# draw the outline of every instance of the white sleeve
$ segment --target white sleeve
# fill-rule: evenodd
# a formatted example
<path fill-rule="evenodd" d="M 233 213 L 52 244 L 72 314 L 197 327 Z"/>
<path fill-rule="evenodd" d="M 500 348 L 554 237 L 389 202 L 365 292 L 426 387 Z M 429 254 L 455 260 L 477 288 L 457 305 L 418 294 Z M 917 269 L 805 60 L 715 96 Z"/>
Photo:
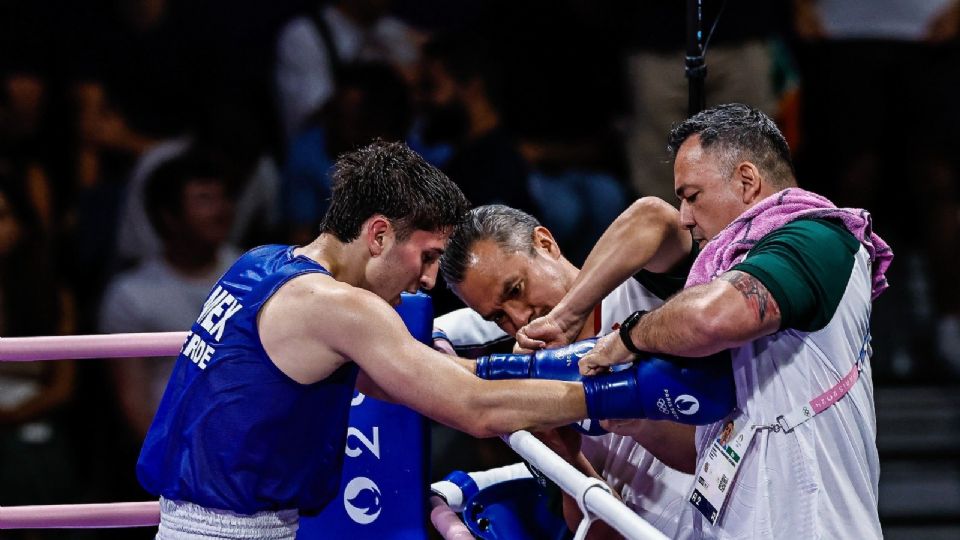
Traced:
<path fill-rule="evenodd" d="M 468 308 L 462 308 L 434 319 L 434 338 L 445 339 L 451 343 L 459 357 L 474 358 L 484 354 L 495 346 L 502 346 L 513 339 L 494 323 L 483 319 L 479 314 Z"/>
<path fill-rule="evenodd" d="M 612 441 L 614 434 L 609 433 L 599 436 L 582 436 L 581 451 L 597 472 L 603 475 L 604 470 L 608 463 L 608 458 L 611 452 Z"/>
<path fill-rule="evenodd" d="M 640 310 L 650 311 L 662 305 L 664 301 L 648 290 L 639 282 L 633 278 L 629 278 L 612 291 L 601 302 L 601 322 L 598 336 L 604 336 L 614 331 L 614 327 L 635 311 Z"/>
<path fill-rule="evenodd" d="M 331 64 L 326 48 L 312 22 L 307 17 L 299 17 L 290 21 L 281 32 L 277 45 L 276 85 L 277 89 L 278 108 L 283 129 L 288 141 L 301 127 L 306 118 L 321 106 L 333 95 L 334 87 Z"/>

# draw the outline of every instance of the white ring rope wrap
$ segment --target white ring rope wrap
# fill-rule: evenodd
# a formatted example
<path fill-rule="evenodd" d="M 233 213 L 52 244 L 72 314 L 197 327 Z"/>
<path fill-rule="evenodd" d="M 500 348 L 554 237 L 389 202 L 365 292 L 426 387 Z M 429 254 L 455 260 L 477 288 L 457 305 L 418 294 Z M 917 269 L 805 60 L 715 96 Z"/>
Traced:
<path fill-rule="evenodd" d="M 501 438 L 527 461 L 556 483 L 562 489 L 576 499 L 581 500 L 590 514 L 604 521 L 627 538 L 633 540 L 667 540 L 666 536 L 627 507 L 608 492 L 602 489 L 596 489 L 596 480 L 587 477 L 553 452 L 527 431 L 519 431 Z"/>
<path fill-rule="evenodd" d="M 480 491 L 497 484 L 513 480 L 531 478 L 532 474 L 523 462 L 478 472 L 467 473 Z M 431 484 L 431 490 L 445 499 L 450 508 L 456 512 L 463 512 L 465 502 L 463 492 L 459 486 L 447 480 L 442 480 Z"/>

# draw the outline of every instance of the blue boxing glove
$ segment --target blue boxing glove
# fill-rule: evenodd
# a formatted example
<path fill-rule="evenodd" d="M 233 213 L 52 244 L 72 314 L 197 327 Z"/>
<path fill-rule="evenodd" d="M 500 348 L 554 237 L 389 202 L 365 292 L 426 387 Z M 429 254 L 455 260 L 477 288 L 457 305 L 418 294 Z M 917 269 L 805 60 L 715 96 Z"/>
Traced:
<path fill-rule="evenodd" d="M 589 338 L 560 348 L 539 350 L 533 353 L 515 354 L 494 354 L 477 358 L 476 363 L 476 373 L 478 377 L 489 380 L 530 378 L 559 380 L 576 382 L 581 380 L 579 369 L 579 360 L 595 347 L 598 338 Z"/>
<path fill-rule="evenodd" d="M 594 436 L 598 436 L 610 433 L 600 425 L 600 421 L 592 418 L 587 418 L 571 424 L 569 424 L 573 429 L 585 435 Z"/>
<path fill-rule="evenodd" d="M 730 355 L 725 351 L 703 358 L 683 358 L 664 356 L 651 356 L 639 359 L 629 369 L 582 379 L 590 418 L 607 419 L 646 418 L 656 420 L 669 420 L 684 424 L 705 425 L 725 418 L 737 404 Z"/>
<path fill-rule="evenodd" d="M 489 380 L 530 378 L 560 380 L 577 382 L 581 380 L 579 369 L 579 359 L 596 346 L 597 338 L 589 338 L 560 348 L 539 350 L 533 353 L 517 354 L 495 354 L 476 358 L 476 375 Z M 595 419 L 586 419 L 570 425 L 576 430 L 586 435 L 597 436 L 607 433 Z"/>

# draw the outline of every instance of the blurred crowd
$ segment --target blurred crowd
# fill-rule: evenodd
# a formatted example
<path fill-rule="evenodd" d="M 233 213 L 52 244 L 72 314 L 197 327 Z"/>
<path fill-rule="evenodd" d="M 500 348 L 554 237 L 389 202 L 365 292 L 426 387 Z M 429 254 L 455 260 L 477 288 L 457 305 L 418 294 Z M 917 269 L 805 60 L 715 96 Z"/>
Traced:
<path fill-rule="evenodd" d="M 338 155 L 376 138 L 405 141 L 456 181 L 475 205 L 501 202 L 533 213 L 549 227 L 574 263 L 580 263 L 607 225 L 638 195 L 655 195 L 675 203 L 665 140 L 669 127 L 687 116 L 687 82 L 684 76 L 685 3 L 678 0 L 342 0 L 82 0 L 0 0 L 0 336 L 186 330 L 215 279 L 242 250 L 265 243 L 306 243 L 315 236 L 330 192 L 329 172 Z M 823 193 L 841 206 L 866 207 L 897 254 L 890 293 L 876 305 L 875 378 L 891 382 L 939 379 L 960 375 L 960 284 L 952 275 L 960 265 L 958 200 L 960 0 L 704 0 L 708 105 L 737 101 L 761 108 L 776 118 L 790 140 L 802 187 Z M 171 368 L 171 358 L 0 365 L 0 505 L 142 499 L 132 466 Z M 438 315 L 461 305 L 440 283 L 434 295 Z"/>

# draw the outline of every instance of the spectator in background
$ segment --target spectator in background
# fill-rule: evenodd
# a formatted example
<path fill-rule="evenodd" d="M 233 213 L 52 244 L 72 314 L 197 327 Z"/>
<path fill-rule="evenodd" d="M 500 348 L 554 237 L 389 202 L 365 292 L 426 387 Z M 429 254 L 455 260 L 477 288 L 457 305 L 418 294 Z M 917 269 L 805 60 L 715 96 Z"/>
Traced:
<path fill-rule="evenodd" d="M 403 80 L 388 64 L 357 62 L 343 67 L 337 88 L 331 100 L 307 121 L 304 129 L 294 138 L 289 147 L 283 173 L 282 194 L 282 215 L 286 226 L 288 242 L 300 245 L 308 244 L 316 236 L 319 224 L 328 206 L 331 193 L 331 174 L 336 158 L 341 154 L 366 145 L 378 138 L 388 141 L 399 141 L 404 139 L 410 128 L 411 114 L 409 91 Z"/>
<path fill-rule="evenodd" d="M 492 26 L 484 33 L 496 36 L 492 43 L 504 81 L 502 92 L 502 113 L 504 120 L 518 140 L 520 153 L 531 167 L 529 186 L 542 220 L 564 247 L 566 256 L 576 263 L 582 262 L 600 235 L 628 203 L 624 188 L 627 182 L 626 160 L 615 124 L 622 112 L 622 78 L 619 74 L 618 51 L 609 20 L 609 2 L 585 2 L 578 0 L 529 0 L 524 2 L 489 1 L 485 3 L 492 12 Z"/>
<path fill-rule="evenodd" d="M 136 0 L 114 1 L 101 0 L 87 11 L 89 19 L 79 21 L 77 51 L 78 57 L 74 91 L 77 102 L 78 130 L 77 171 L 79 186 L 91 187 L 106 180 L 121 181 L 136 158 L 163 137 L 181 133 L 185 128 L 190 111 L 187 107 L 186 81 L 178 80 L 179 68 L 182 62 L 181 53 L 177 46 L 176 29 L 172 23 L 167 0 Z"/>
<path fill-rule="evenodd" d="M 672 162 L 663 142 L 663 135 L 688 116 L 688 81 L 684 75 L 686 3 L 674 0 L 647 0 L 642 2 L 630 2 L 614 12 L 626 52 L 627 85 L 632 113 L 627 130 L 626 145 L 633 187 L 642 195 L 649 195 L 674 202 Z M 764 0 L 704 0 L 703 5 L 703 29 L 705 38 L 715 21 L 720 18 L 706 54 L 706 106 L 732 102 L 742 102 L 758 108 L 774 117 L 777 112 L 777 99 L 773 89 L 771 40 L 777 33 L 780 14 L 777 3 Z"/>
<path fill-rule="evenodd" d="M 418 46 L 422 38 L 413 30 L 397 19 L 387 15 L 391 6 L 391 0 L 339 0 L 323 7 L 316 1 L 307 14 L 293 19 L 281 30 L 277 45 L 277 61 L 275 79 L 281 126 L 287 141 L 291 140 L 304 125 L 308 118 L 323 106 L 334 94 L 343 66 L 359 61 L 384 61 L 390 63 L 411 79 L 418 55 Z"/>
<path fill-rule="evenodd" d="M 501 203 L 539 215 L 528 189 L 528 167 L 518 150 L 517 143 L 503 125 L 499 108 L 500 79 L 493 59 L 483 43 L 472 37 L 439 36 L 425 45 L 418 99 L 422 118 L 422 137 L 426 144 L 446 143 L 452 146 L 453 154 L 442 169 L 463 191 L 473 205 Z"/>
<path fill-rule="evenodd" d="M 279 211 L 280 173 L 273 158 L 264 151 L 262 135 L 257 129 L 253 112 L 245 108 L 242 101 L 236 103 L 225 97 L 207 110 L 197 129 L 191 134 L 161 142 L 143 155 L 135 166 L 128 182 L 117 228 L 117 254 L 122 264 L 162 256 L 164 245 L 145 209 L 145 185 L 158 167 L 171 160 L 180 158 L 188 154 L 199 154 L 217 162 L 219 174 L 238 187 L 236 205 L 229 237 L 231 243 L 239 247 L 249 247 L 270 241 L 280 221 Z"/>
<path fill-rule="evenodd" d="M 148 258 L 133 270 L 118 276 L 110 283 L 101 306 L 100 331 L 105 333 L 178 331 L 188 329 L 214 283 L 239 253 L 226 243 L 233 215 L 234 198 L 232 185 L 217 164 L 194 154 L 186 154 L 163 163 L 150 175 L 145 188 L 146 211 L 163 245 L 161 256 Z M 157 408 L 174 362 L 172 358 L 133 358 L 115 362 L 112 370 L 119 402 L 137 447 L 141 443 Z"/>
<path fill-rule="evenodd" d="M 62 412 L 73 396 L 75 381 L 75 367 L 71 361 L 52 362 L 0 362 L 0 505 L 49 504 L 69 502 L 77 493 L 76 472 L 71 441 Z M 57 281 L 49 243 L 38 218 L 23 192 L 5 175 L 0 180 L 0 336 L 28 336 L 70 334 L 74 332 L 72 300 Z"/>
<path fill-rule="evenodd" d="M 55 198 L 48 165 L 52 147 L 49 135 L 49 126 L 51 103 L 50 73 L 59 44 L 46 11 L 50 7 L 39 2 L 0 2 L 0 70 L 0 168 L 5 176 L 23 181 L 24 193 L 46 232 L 50 233 L 55 221 Z"/>
<path fill-rule="evenodd" d="M 570 252 L 572 261 L 579 263 L 585 259 L 594 243 L 627 205 L 626 192 L 615 178 L 602 172 L 568 167 L 565 160 L 552 161 L 541 161 L 541 166 L 531 174 L 529 181 L 532 194 L 536 199 L 544 222 L 551 224 L 551 229 L 556 230 L 557 240 L 571 246 Z"/>
<path fill-rule="evenodd" d="M 183 54 L 178 45 L 176 25 L 167 0 L 93 0 L 75 13 L 77 19 L 71 30 L 73 35 L 71 87 L 76 109 L 76 137 L 72 144 L 75 197 L 70 206 L 67 272 L 78 297 L 81 331 L 89 332 L 96 326 L 97 304 L 112 268 L 119 210 L 129 172 L 139 156 L 161 139 L 182 134 L 186 129 L 189 116 L 189 82 L 180 79 Z"/>
<path fill-rule="evenodd" d="M 463 190 L 472 203 L 477 205 L 501 203 L 541 216 L 545 224 L 556 232 L 559 240 L 570 246 L 576 260 L 583 260 L 592 244 L 627 204 L 623 189 L 610 174 L 598 170 L 599 152 L 579 136 L 541 137 L 522 146 L 504 127 L 500 103 L 504 91 L 501 70 L 494 64 L 493 52 L 484 43 L 468 38 L 443 36 L 427 44 L 424 49 L 423 98 L 425 104 L 419 134 L 427 145 L 446 144 L 452 146 L 452 157 L 441 167 Z M 531 172 L 525 153 L 538 167 Z M 568 109 L 552 111 L 557 116 L 568 115 Z M 549 88 L 539 87 L 546 95 Z"/>
<path fill-rule="evenodd" d="M 866 3 L 849 0 L 794 0 L 793 5 L 802 80 L 804 143 L 797 166 L 817 173 L 809 176 L 814 187 L 842 205 L 869 207 L 888 227 L 890 244 L 912 249 L 897 272 L 909 271 L 899 279 L 912 284 L 926 283 L 929 274 L 930 296 L 922 285 L 913 288 L 899 301 L 913 309 L 904 325 L 903 311 L 879 304 L 875 314 L 878 327 L 886 326 L 897 331 L 875 333 L 882 343 L 877 350 L 895 350 L 889 367 L 896 376 L 942 376 L 932 363 L 912 360 L 938 355 L 948 370 L 960 376 L 960 284 L 954 275 L 960 263 L 960 200 L 957 153 L 960 136 L 960 109 L 956 97 L 960 59 L 960 0 L 877 0 Z M 843 117 L 843 129 L 837 129 L 838 118 Z"/>

